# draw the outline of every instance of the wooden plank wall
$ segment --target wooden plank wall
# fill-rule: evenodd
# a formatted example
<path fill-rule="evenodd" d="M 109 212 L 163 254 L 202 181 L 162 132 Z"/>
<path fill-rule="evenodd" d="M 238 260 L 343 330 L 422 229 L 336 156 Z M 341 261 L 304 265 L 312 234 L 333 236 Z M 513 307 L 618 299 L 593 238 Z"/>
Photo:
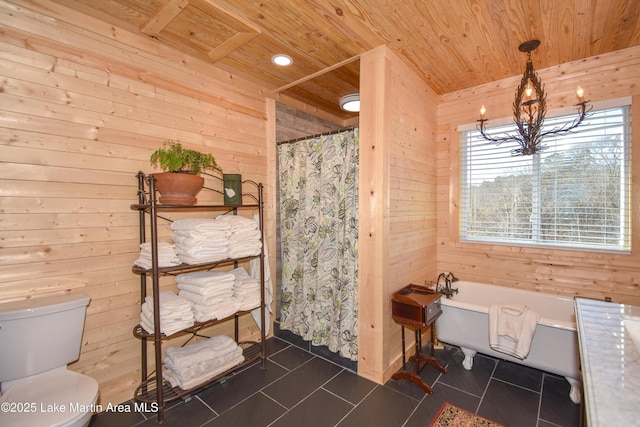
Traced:
<path fill-rule="evenodd" d="M 609 296 L 616 302 L 640 304 L 640 173 L 640 73 L 640 46 L 537 71 L 546 87 L 549 110 L 571 106 L 576 103 L 575 90 L 577 85 L 582 85 L 588 100 L 599 101 L 633 95 L 632 117 L 633 157 L 631 214 L 632 220 L 632 254 L 620 254 L 590 251 L 558 250 L 501 245 L 462 243 L 458 240 L 459 207 L 459 135 L 456 129 L 458 125 L 472 123 L 478 119 L 481 104 L 485 104 L 491 118 L 509 117 L 515 91 L 521 76 L 510 78 L 444 95 L 438 109 L 438 271 L 452 271 L 460 279 L 528 289 L 545 292 L 602 299 Z M 523 71 L 526 58 L 522 58 Z"/>
<path fill-rule="evenodd" d="M 226 173 L 242 173 L 243 178 L 266 183 L 273 154 L 268 154 L 268 142 L 274 143 L 275 127 L 267 127 L 267 104 L 260 89 L 201 61 L 45 0 L 0 2 L 0 230 L 0 301 L 28 298 L 54 293 L 83 292 L 90 296 L 80 359 L 70 367 L 98 379 L 102 404 L 129 401 L 139 380 L 140 342 L 132 336 L 132 327 L 139 322 L 139 278 L 130 271 L 138 251 L 138 214 L 129 208 L 137 202 L 135 174 L 140 170 L 151 172 L 148 156 L 166 138 L 180 139 L 185 145 L 214 153 Z M 241 323 L 241 338 L 259 335 L 250 317 Z M 266 208 L 267 230 L 273 230 L 273 220 Z M 231 324 L 213 332 L 230 333 Z M 267 184 L 265 197 L 270 200 L 273 189 Z M 214 187 L 220 182 L 208 179 L 207 184 Z M 208 200 L 220 200 L 221 196 L 203 197 Z M 267 243 L 274 241 L 270 231 Z"/>
<path fill-rule="evenodd" d="M 359 350 L 358 373 L 382 384 L 400 367 L 401 359 L 400 327 L 391 320 L 391 294 L 410 283 L 421 284 L 436 277 L 436 113 L 438 96 L 390 50 L 383 46 L 361 56 L 361 122 L 360 165 L 359 302 Z"/>

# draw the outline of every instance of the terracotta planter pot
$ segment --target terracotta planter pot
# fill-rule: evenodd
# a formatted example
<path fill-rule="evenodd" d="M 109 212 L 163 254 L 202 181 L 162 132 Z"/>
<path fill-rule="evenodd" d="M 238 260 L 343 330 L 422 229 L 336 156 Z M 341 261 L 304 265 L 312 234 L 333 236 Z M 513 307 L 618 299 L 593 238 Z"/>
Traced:
<path fill-rule="evenodd" d="M 161 204 L 172 205 L 195 205 L 197 201 L 196 197 L 201 190 L 205 180 L 200 176 L 187 173 L 178 173 L 167 172 L 163 173 L 152 174 L 156 180 L 156 187 L 160 194 L 159 200 Z"/>

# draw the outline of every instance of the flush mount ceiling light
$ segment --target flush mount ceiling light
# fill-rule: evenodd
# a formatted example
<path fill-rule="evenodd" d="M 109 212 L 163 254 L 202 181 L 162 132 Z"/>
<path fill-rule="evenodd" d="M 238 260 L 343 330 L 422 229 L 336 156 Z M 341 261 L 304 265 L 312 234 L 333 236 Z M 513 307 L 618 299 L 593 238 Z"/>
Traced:
<path fill-rule="evenodd" d="M 346 95 L 341 97 L 339 102 L 342 109 L 346 111 L 353 112 L 360 112 L 360 97 L 358 92 L 353 94 Z"/>
<path fill-rule="evenodd" d="M 543 138 L 550 135 L 564 134 L 574 129 L 582 123 L 591 108 L 584 99 L 584 93 L 582 88 L 578 85 L 576 93 L 578 100 L 577 106 L 579 115 L 573 122 L 560 127 L 545 131 L 542 128 L 546 113 L 546 95 L 544 91 L 544 86 L 533 67 L 530 53 L 539 46 L 540 40 L 531 40 L 519 45 L 519 51 L 527 53 L 528 57 L 524 74 L 516 92 L 516 97 L 513 104 L 514 118 L 518 133 L 508 134 L 503 137 L 496 137 L 487 135 L 485 125 L 488 120 L 484 117 L 487 111 L 482 104 L 478 129 L 483 138 L 491 142 L 499 144 L 506 142 L 517 142 L 521 147 L 511 151 L 512 155 L 532 155 L 542 151 L 547 147 L 541 143 Z"/>
<path fill-rule="evenodd" d="M 275 54 L 271 59 L 272 63 L 273 63 L 279 66 L 288 66 L 292 64 L 293 63 L 293 59 L 289 56 L 285 54 Z"/>

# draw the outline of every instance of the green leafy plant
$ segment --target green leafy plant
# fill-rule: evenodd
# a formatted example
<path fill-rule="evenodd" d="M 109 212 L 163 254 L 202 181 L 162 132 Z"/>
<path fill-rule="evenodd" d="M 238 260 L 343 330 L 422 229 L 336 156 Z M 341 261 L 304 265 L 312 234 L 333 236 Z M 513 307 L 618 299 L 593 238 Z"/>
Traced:
<path fill-rule="evenodd" d="M 151 155 L 150 160 L 151 164 L 160 168 L 166 172 L 173 172 L 190 173 L 198 175 L 207 170 L 222 173 L 222 169 L 217 163 L 214 156 L 209 153 L 205 154 L 194 150 L 184 148 L 179 141 L 167 140 L 163 142 L 163 147 L 158 149 Z"/>

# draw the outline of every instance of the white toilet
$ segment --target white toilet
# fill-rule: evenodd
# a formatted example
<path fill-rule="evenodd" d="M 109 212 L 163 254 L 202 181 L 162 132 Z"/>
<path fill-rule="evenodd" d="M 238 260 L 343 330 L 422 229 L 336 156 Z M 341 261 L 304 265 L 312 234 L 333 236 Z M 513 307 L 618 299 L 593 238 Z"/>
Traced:
<path fill-rule="evenodd" d="M 98 385 L 94 378 L 68 370 L 66 365 L 79 358 L 86 310 L 90 297 L 82 294 L 70 294 L 0 304 L 0 426 L 38 426 L 88 426 L 98 397 Z"/>

